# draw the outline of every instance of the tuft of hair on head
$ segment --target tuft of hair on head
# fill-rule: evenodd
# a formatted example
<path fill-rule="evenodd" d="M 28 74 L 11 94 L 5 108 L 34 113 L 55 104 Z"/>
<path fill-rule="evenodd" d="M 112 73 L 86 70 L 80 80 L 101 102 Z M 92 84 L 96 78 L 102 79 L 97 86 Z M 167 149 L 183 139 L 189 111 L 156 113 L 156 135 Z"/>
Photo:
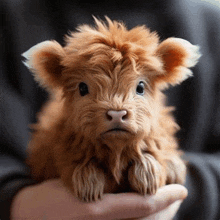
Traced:
<path fill-rule="evenodd" d="M 107 16 L 105 16 L 106 22 L 102 21 L 103 20 L 97 19 L 94 15 L 93 18 L 95 22 L 97 29 L 98 30 L 103 33 L 107 31 L 108 32 L 112 33 L 115 31 L 113 30 L 118 30 L 127 31 L 126 25 L 122 22 L 117 21 L 113 20 L 113 21 Z"/>
<path fill-rule="evenodd" d="M 77 28 L 78 32 L 72 32 L 70 36 L 66 37 L 66 46 L 63 48 L 60 44 L 55 41 L 45 41 L 36 45 L 23 54 L 26 59 L 25 64 L 34 74 L 35 78 L 40 84 L 42 86 L 50 91 L 51 89 L 63 86 L 62 70 L 64 69 L 64 64 L 67 66 L 71 66 L 75 65 L 74 60 L 79 59 L 79 57 L 90 57 L 90 65 L 92 61 L 91 57 L 103 59 L 103 54 L 111 54 L 111 61 L 115 62 L 124 59 L 129 60 L 134 66 L 138 63 L 139 66 L 147 66 L 147 68 L 153 69 L 155 72 L 152 77 L 153 81 L 160 89 L 164 89 L 171 85 L 175 85 L 180 83 L 192 75 L 190 68 L 196 65 L 200 56 L 199 47 L 193 45 L 187 41 L 179 38 L 169 38 L 159 43 L 159 38 L 155 32 L 150 32 L 150 30 L 144 26 L 138 26 L 128 31 L 126 27 L 122 22 L 112 21 L 106 16 L 106 23 L 94 17 L 96 27 L 92 27 L 87 25 L 82 25 Z M 96 58 L 94 64 L 99 63 L 106 63 L 104 62 L 97 62 Z M 149 75 L 149 71 L 145 73 Z"/>

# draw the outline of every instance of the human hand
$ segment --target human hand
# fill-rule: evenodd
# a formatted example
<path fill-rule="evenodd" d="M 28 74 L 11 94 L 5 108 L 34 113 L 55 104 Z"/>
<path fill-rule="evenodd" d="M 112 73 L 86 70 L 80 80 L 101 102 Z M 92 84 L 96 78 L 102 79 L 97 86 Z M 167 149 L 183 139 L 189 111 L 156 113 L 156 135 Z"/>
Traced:
<path fill-rule="evenodd" d="M 135 193 L 105 194 L 102 200 L 88 203 L 83 202 L 72 196 L 72 194 L 65 188 L 60 180 L 49 180 L 37 185 L 30 186 L 23 189 L 15 196 L 11 209 L 11 220 L 31 219 L 34 220 L 44 219 L 51 220 L 59 219 L 67 220 L 71 219 L 82 220 L 109 220 L 116 219 L 137 218 L 148 217 L 144 219 L 172 219 L 172 216 L 176 214 L 177 209 L 174 209 L 175 203 L 173 202 L 183 200 L 187 195 L 187 191 L 182 185 L 171 185 L 165 186 L 159 189 L 156 195 L 146 196 L 145 197 Z"/>

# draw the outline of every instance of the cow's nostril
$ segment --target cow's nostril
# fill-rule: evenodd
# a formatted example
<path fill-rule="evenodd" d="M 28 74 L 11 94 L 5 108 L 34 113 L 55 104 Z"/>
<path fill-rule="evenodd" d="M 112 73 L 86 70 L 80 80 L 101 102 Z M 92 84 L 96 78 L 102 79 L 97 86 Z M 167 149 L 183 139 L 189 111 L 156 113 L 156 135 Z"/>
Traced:
<path fill-rule="evenodd" d="M 106 116 L 109 121 L 112 121 L 113 118 L 112 117 L 109 113 L 108 115 L 108 111 L 106 115 Z"/>
<path fill-rule="evenodd" d="M 123 120 L 127 120 L 128 118 L 128 114 L 127 114 L 123 116 L 122 119 Z"/>

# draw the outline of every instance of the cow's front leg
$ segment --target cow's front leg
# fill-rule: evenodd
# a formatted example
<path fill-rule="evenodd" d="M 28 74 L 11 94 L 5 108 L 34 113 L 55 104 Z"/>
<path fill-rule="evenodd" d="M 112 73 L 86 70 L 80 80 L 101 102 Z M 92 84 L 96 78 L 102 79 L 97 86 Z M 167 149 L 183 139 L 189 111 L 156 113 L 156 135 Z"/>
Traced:
<path fill-rule="evenodd" d="M 165 176 L 163 171 L 164 169 L 163 168 L 157 160 L 151 155 L 147 153 L 146 154 L 140 155 L 140 157 L 132 161 L 132 164 L 128 171 L 128 180 L 132 189 L 139 193 L 143 195 L 150 194 L 155 194 L 158 188 L 165 184 Z"/>
<path fill-rule="evenodd" d="M 72 182 L 74 195 L 80 199 L 81 200 L 89 202 L 90 201 L 95 201 L 102 198 L 104 190 L 105 182 L 105 178 L 104 171 L 100 168 L 95 160 L 91 160 L 87 163 L 77 165 L 73 171 L 72 178 Z"/>

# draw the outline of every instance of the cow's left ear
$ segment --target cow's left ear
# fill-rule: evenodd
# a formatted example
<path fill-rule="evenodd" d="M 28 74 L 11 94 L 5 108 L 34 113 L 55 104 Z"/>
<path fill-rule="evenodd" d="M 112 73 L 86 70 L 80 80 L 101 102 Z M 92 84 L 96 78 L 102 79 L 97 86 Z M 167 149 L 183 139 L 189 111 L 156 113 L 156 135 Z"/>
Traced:
<path fill-rule="evenodd" d="M 199 47 L 193 45 L 187 41 L 179 38 L 168 38 L 159 44 L 156 54 L 159 56 L 162 61 L 163 65 L 163 72 L 156 77 L 156 83 L 162 87 L 160 88 L 166 88 L 169 84 L 174 85 L 181 83 L 183 81 L 189 77 L 192 76 L 192 71 L 188 68 L 195 66 L 198 61 L 198 60 L 201 55 L 199 51 Z"/>

